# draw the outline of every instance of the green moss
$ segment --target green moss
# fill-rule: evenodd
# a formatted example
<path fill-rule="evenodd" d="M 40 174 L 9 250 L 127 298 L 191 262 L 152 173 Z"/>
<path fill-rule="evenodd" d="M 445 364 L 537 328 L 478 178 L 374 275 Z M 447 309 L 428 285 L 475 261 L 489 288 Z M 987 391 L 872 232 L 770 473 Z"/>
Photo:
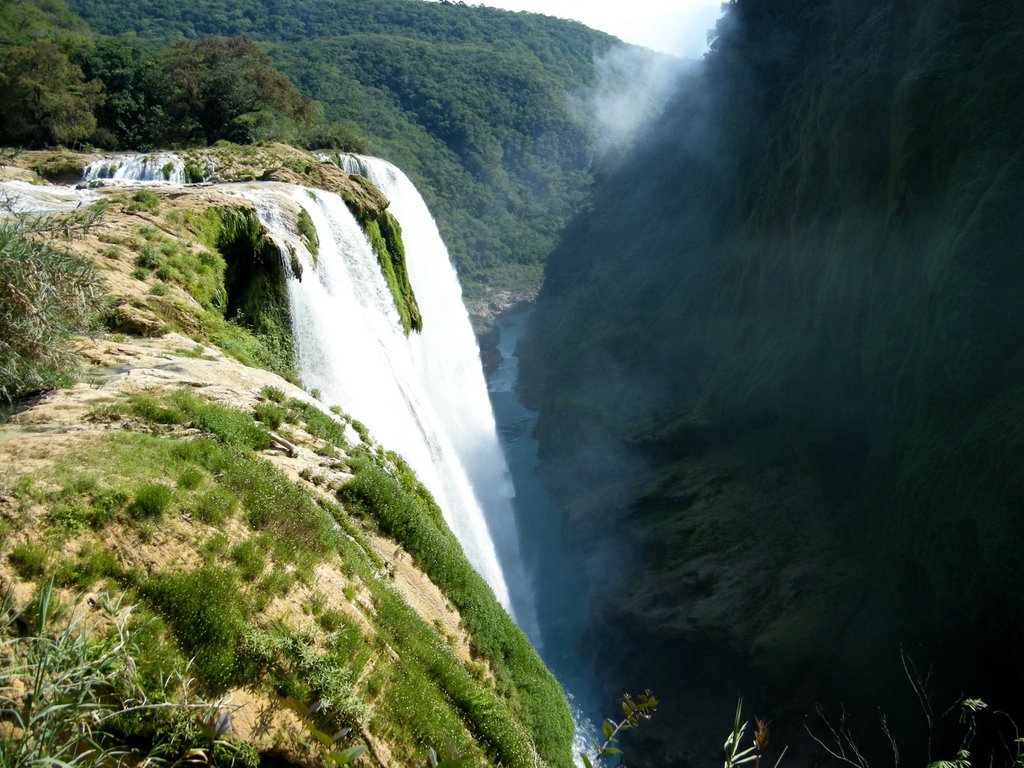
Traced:
<path fill-rule="evenodd" d="M 206 242 L 220 253 L 226 264 L 222 294 L 217 304 L 225 319 L 253 333 L 258 343 L 247 350 L 260 365 L 294 380 L 294 354 L 284 269 L 279 251 L 269 239 L 254 210 L 241 207 L 209 208 L 193 222 Z M 226 333 L 218 340 L 233 346 Z"/>
<path fill-rule="evenodd" d="M 300 235 L 305 243 L 313 259 L 314 265 L 318 262 L 318 255 L 319 241 L 315 226 L 311 218 L 305 209 L 300 209 L 297 222 Z"/>
<path fill-rule="evenodd" d="M 380 268 L 393 297 L 406 335 L 412 331 L 422 331 L 423 319 L 408 275 L 404 245 L 402 240 L 400 224 L 389 212 L 385 211 L 376 218 L 361 217 L 360 221 L 377 256 Z"/>

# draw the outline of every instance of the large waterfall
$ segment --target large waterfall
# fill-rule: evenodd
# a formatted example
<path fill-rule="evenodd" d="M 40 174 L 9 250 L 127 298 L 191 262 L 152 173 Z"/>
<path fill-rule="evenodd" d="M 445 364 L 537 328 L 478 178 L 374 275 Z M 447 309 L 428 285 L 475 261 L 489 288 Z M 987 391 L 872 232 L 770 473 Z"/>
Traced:
<path fill-rule="evenodd" d="M 389 209 L 402 228 L 410 280 L 423 316 L 423 331 L 405 336 L 393 299 L 365 233 L 341 198 L 333 193 L 277 183 L 224 184 L 219 189 L 249 199 L 284 254 L 295 254 L 302 266 L 302 278 L 288 277 L 288 287 L 299 377 L 309 390 L 319 389 L 326 404 L 337 405 L 367 425 L 376 441 L 402 455 L 434 496 L 472 565 L 487 581 L 497 597 L 537 646 L 540 642 L 532 596 L 521 564 L 513 508 L 514 488 L 498 438 L 475 338 L 462 299 L 457 277 L 432 217 L 415 187 L 403 173 L 382 159 L 343 155 L 335 158 L 347 171 L 369 177 L 390 200 Z M 184 161 L 172 153 L 109 156 L 92 162 L 83 173 L 86 181 L 184 184 Z M 50 194 L 33 194 L 28 185 L 8 181 L 4 186 L 24 209 L 69 209 L 95 198 L 95 192 L 54 187 Z M 312 258 L 295 229 L 299 208 L 308 212 L 320 239 L 317 259 Z"/>
<path fill-rule="evenodd" d="M 367 425 L 375 438 L 404 457 L 436 499 L 474 567 L 487 580 L 499 600 L 532 635 L 535 625 L 521 576 L 511 590 L 494 542 L 496 537 L 504 547 L 515 541 L 511 505 L 512 487 L 497 438 L 476 345 L 455 274 L 433 222 L 411 183 L 396 169 L 382 161 L 366 160 L 394 180 L 394 187 L 381 185 L 403 230 L 410 279 L 424 317 L 424 332 L 406 336 L 375 254 L 358 222 L 339 196 L 327 192 L 273 184 L 247 185 L 238 192 L 254 203 L 263 223 L 282 247 L 297 254 L 302 266 L 302 279 L 290 278 L 288 286 L 299 375 L 306 388 L 319 389 L 325 402 L 339 405 Z M 290 223 L 300 206 L 309 214 L 321 243 L 315 264 Z"/>
<path fill-rule="evenodd" d="M 498 436 L 475 336 L 463 303 L 460 284 L 434 220 L 417 189 L 401 170 L 381 159 L 343 154 L 339 159 L 345 171 L 368 177 L 390 200 L 389 209 L 402 226 L 407 250 L 409 275 L 424 318 L 423 332 L 408 339 L 414 364 L 475 491 L 504 570 L 516 619 L 538 649 L 543 643 L 537 626 L 532 590 L 527 582 L 520 554 L 514 504 L 515 489 Z"/>

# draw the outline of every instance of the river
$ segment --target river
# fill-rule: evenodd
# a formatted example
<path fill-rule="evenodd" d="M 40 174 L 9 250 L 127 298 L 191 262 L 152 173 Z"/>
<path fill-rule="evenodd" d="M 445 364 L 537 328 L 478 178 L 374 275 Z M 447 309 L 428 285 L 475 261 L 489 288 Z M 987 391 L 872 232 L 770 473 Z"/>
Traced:
<path fill-rule="evenodd" d="M 501 335 L 497 346 L 502 361 L 487 375 L 487 385 L 501 442 L 515 488 L 514 502 L 522 562 L 534 597 L 539 635 L 534 641 L 545 662 L 569 694 L 578 730 L 577 751 L 585 748 L 595 734 L 592 723 L 600 722 L 603 715 L 595 705 L 595 671 L 587 660 L 585 628 L 589 602 L 589 586 L 578 570 L 570 567 L 565 555 L 573 532 L 565 529 L 554 503 L 538 477 L 538 444 L 532 435 L 538 414 L 521 404 L 516 391 L 519 363 L 515 350 L 533 306 L 526 305 L 496 318 Z"/>

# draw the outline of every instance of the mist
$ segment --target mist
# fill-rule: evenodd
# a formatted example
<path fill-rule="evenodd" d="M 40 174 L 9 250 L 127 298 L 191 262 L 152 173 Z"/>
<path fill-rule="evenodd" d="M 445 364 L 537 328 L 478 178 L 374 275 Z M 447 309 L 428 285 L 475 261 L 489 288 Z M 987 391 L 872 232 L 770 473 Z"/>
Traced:
<path fill-rule="evenodd" d="M 571 95 L 570 99 L 574 112 L 593 138 L 595 155 L 600 159 L 629 147 L 639 131 L 659 117 L 682 74 L 695 68 L 696 62 L 682 59 L 636 47 L 616 46 L 594 59 L 596 76 L 591 86 Z"/>

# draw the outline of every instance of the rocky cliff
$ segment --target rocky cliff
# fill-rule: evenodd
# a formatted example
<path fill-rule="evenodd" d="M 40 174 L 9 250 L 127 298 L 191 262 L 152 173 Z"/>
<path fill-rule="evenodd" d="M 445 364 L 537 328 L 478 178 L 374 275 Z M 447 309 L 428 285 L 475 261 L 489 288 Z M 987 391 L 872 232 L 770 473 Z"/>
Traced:
<path fill-rule="evenodd" d="M 1018 597 L 1021 418 L 1020 293 L 1020 152 L 1024 115 L 1012 94 L 1022 83 L 1014 61 L 1024 33 L 1024 17 L 1018 4 L 943 1 L 818 3 L 741 0 L 730 3 L 699 76 L 683 82 L 664 119 L 596 186 L 592 209 L 568 227 L 552 260 L 522 352 L 523 393 L 542 412 L 538 428 L 546 477 L 563 501 L 564 524 L 589 533 L 577 556 L 583 568 L 597 551 L 592 647 L 610 691 L 651 685 L 665 703 L 636 756 L 653 765 L 706 764 L 716 754 L 738 692 L 776 721 L 774 743 L 792 745 L 787 761 L 812 762 L 821 756 L 801 725 L 819 729 L 817 702 L 835 724 L 844 701 L 869 760 L 889 759 L 890 745 L 877 724 L 880 707 L 909 755 L 924 754 L 926 726 L 900 653 L 931 674 L 936 709 L 966 691 L 1016 712 L 1024 611 Z M 956 753 L 959 729 L 946 728 L 943 754 Z"/>

